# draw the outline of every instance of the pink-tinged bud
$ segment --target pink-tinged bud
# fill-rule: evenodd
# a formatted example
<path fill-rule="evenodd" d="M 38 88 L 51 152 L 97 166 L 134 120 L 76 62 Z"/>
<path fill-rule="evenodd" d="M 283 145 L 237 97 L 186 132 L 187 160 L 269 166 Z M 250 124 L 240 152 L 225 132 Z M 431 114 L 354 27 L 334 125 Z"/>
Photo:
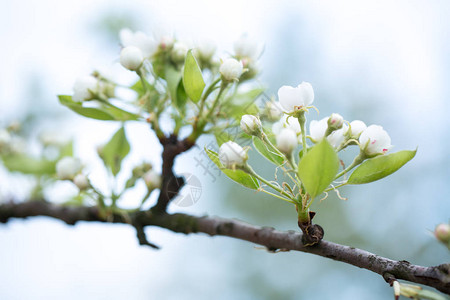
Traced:
<path fill-rule="evenodd" d="M 447 244 L 450 243 L 450 225 L 448 224 L 443 223 L 436 226 L 434 233 L 435 237 L 440 241 Z"/>
<path fill-rule="evenodd" d="M 372 157 L 377 155 L 386 153 L 391 147 L 392 149 L 391 140 L 388 134 L 381 126 L 375 125 L 371 125 L 365 129 L 360 135 L 359 139 L 361 150 L 365 152 L 368 157 Z"/>
<path fill-rule="evenodd" d="M 335 113 L 332 113 L 327 122 L 329 128 L 336 130 L 342 128 L 344 121 L 343 117 L 339 114 Z"/>

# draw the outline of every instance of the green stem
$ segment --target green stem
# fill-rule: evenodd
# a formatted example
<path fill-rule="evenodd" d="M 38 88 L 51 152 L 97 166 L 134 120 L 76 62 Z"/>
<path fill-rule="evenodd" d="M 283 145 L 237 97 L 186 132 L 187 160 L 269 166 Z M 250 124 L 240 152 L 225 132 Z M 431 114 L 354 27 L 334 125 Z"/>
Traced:
<path fill-rule="evenodd" d="M 246 165 L 242 167 L 242 170 L 252 175 L 265 184 L 273 189 L 277 191 L 281 194 L 285 196 L 290 199 L 293 199 L 292 196 L 285 192 L 280 188 L 271 183 L 270 182 L 259 175 L 247 164 Z"/>
<path fill-rule="evenodd" d="M 336 175 L 335 180 L 339 178 L 348 172 L 356 166 L 363 162 L 366 158 L 366 156 L 362 150 L 359 154 L 348 167 Z"/>
<path fill-rule="evenodd" d="M 213 81 L 204 94 L 201 100 L 199 113 L 198 115 L 198 119 L 196 120 L 200 119 L 201 115 L 202 115 L 205 103 L 207 98 L 216 87 L 215 87 L 217 83 L 221 80 L 220 76 L 219 78 L 214 81 Z"/>
<path fill-rule="evenodd" d="M 280 196 L 270 192 L 263 189 L 261 191 L 267 194 L 282 200 L 293 204 L 297 204 L 296 202 L 290 199 L 288 199 L 284 197 Z"/>
<path fill-rule="evenodd" d="M 141 209 L 146 200 L 148 199 L 150 195 L 153 190 L 154 189 L 147 189 L 147 192 L 142 199 L 140 204 L 138 210 L 142 210 Z"/>
<path fill-rule="evenodd" d="M 222 94 L 226 88 L 228 83 L 222 82 L 219 92 L 215 100 L 214 101 L 212 106 L 210 110 L 206 116 L 206 120 L 210 118 L 210 117 L 213 113 L 219 102 L 219 100 Z"/>
<path fill-rule="evenodd" d="M 137 70 L 136 71 L 136 72 L 140 79 L 142 87 L 143 87 L 145 93 L 147 93 L 148 89 L 147 83 L 140 69 L 139 69 Z"/>
<path fill-rule="evenodd" d="M 297 117 L 300 125 L 302 138 L 302 147 L 303 157 L 305 156 L 307 152 L 306 135 L 305 125 L 306 121 L 305 112 L 303 112 Z"/>

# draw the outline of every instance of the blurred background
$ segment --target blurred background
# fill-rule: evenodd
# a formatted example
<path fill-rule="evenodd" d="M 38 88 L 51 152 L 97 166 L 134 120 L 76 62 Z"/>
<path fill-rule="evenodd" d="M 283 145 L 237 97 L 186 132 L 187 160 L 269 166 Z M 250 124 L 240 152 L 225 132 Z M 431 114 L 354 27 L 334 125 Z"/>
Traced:
<path fill-rule="evenodd" d="M 262 85 L 273 95 L 281 85 L 296 85 L 302 81 L 310 81 L 315 89 L 315 104 L 320 110 L 319 119 L 337 111 L 347 120 L 360 119 L 369 124 L 380 124 L 391 135 L 394 151 L 419 148 L 416 157 L 398 172 L 386 179 L 368 185 L 345 187 L 342 192 L 347 201 L 331 196 L 313 207 L 320 212 L 315 220 L 325 228 L 325 239 L 361 248 L 394 259 L 425 265 L 434 265 L 449 261 L 448 250 L 433 239 L 431 232 L 438 223 L 449 222 L 450 208 L 447 190 L 450 176 L 450 125 L 448 116 L 450 112 L 450 22 L 450 3 L 446 1 L 244 1 L 77 1 L 2 1 L 0 5 L 0 34 L 2 41 L 0 52 L 0 125 L 4 126 L 16 119 L 31 115 L 33 131 L 44 130 L 59 131 L 76 139 L 76 152 L 87 165 L 92 165 L 91 174 L 101 177 L 95 167 L 101 164 L 95 156 L 95 146 L 106 141 L 119 125 L 82 119 L 58 104 L 56 94 L 70 94 L 76 78 L 97 69 L 113 72 L 120 69 L 118 31 L 124 26 L 150 33 L 157 28 L 166 28 L 178 36 L 189 39 L 209 38 L 231 52 L 233 41 L 245 33 L 265 46 L 260 60 Z M 271 254 L 249 243 L 224 237 L 211 238 L 202 234 L 187 236 L 156 228 L 147 228 L 149 239 L 163 248 L 159 252 L 138 245 L 134 229 L 129 226 L 82 223 L 72 227 L 48 218 L 40 217 L 27 220 L 13 220 L 0 227 L 0 299 L 370 299 L 389 299 L 393 292 L 381 277 L 368 271 L 304 253 L 285 253 Z M 222 175 L 208 173 L 194 158 L 206 160 L 197 148 L 176 160 L 176 172 L 191 172 L 202 182 L 202 196 L 196 204 L 187 208 L 171 206 L 171 212 L 185 212 L 197 215 L 217 215 L 284 230 L 297 230 L 295 210 L 289 205 L 236 185 Z M 126 130 L 136 152 L 127 163 L 146 157 L 158 167 L 161 148 L 145 126 L 128 125 Z M 0 191 L 24 197 L 19 185 L 0 168 Z M 74 188 L 70 184 L 54 191 L 49 197 L 62 202 L 59 196 Z M 251 157 L 260 171 L 270 174 L 270 165 Z M 207 136 L 198 141 L 202 147 L 212 141 Z"/>

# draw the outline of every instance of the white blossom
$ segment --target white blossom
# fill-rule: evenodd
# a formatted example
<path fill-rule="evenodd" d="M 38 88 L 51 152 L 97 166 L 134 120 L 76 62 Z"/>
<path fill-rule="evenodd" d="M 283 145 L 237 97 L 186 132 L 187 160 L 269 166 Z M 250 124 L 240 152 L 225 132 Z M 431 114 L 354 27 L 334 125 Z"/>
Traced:
<path fill-rule="evenodd" d="M 142 51 L 137 47 L 133 46 L 127 46 L 121 50 L 120 57 L 120 62 L 122 66 L 129 70 L 134 71 L 138 70 L 144 59 L 144 57 Z"/>
<path fill-rule="evenodd" d="M 328 127 L 328 117 L 326 117 L 318 121 L 313 119 L 310 123 L 310 136 L 313 142 L 317 143 L 318 142 L 323 139 L 324 136 Z"/>
<path fill-rule="evenodd" d="M 233 44 L 236 57 L 241 58 L 248 58 L 252 60 L 256 60 L 258 55 L 259 55 L 258 45 L 256 41 L 252 39 L 246 34 L 244 34 L 237 40 Z"/>
<path fill-rule="evenodd" d="M 93 94 L 97 93 L 99 85 L 98 79 L 90 75 L 86 75 L 88 76 L 83 76 L 76 79 L 73 89 L 74 92 L 72 97 L 73 101 L 78 102 L 89 100 L 91 100 L 96 96 Z"/>
<path fill-rule="evenodd" d="M 309 106 L 313 103 L 314 99 L 314 92 L 312 87 L 310 83 L 306 82 L 303 82 L 296 87 L 286 86 L 282 86 L 278 91 L 278 96 L 280 104 L 286 113 L 291 113 L 301 108 Z"/>
<path fill-rule="evenodd" d="M 140 31 L 133 32 L 129 29 L 126 28 L 121 30 L 119 34 L 121 45 L 124 47 L 133 46 L 139 48 L 142 52 L 143 56 L 147 58 L 151 56 L 155 52 L 156 48 L 156 44 L 155 40 L 151 37 Z"/>
<path fill-rule="evenodd" d="M 147 171 L 143 176 L 144 181 L 149 189 L 153 189 L 160 188 L 162 183 L 162 179 L 160 174 L 158 174 L 155 170 L 151 169 L 152 170 Z"/>
<path fill-rule="evenodd" d="M 84 190 L 87 189 L 90 185 L 88 180 L 86 176 L 87 175 L 82 174 L 78 174 L 73 178 L 73 182 L 80 190 Z"/>
<path fill-rule="evenodd" d="M 270 101 L 265 104 L 265 113 L 269 119 L 269 120 L 274 121 L 280 120 L 283 114 L 283 110 L 278 102 L 277 102 Z"/>
<path fill-rule="evenodd" d="M 348 126 L 344 124 L 341 129 L 336 130 L 331 133 L 327 138 L 328 142 L 335 148 L 338 148 L 345 140 L 346 139 L 345 134 L 348 130 Z"/>
<path fill-rule="evenodd" d="M 282 115 L 284 116 L 277 122 L 273 124 L 272 129 L 273 133 L 278 134 L 282 129 L 287 128 L 288 128 L 294 131 L 297 135 L 301 135 L 301 128 L 298 119 L 294 117 L 290 117 L 286 115 Z"/>
<path fill-rule="evenodd" d="M 229 142 L 224 143 L 220 146 L 218 155 L 221 163 L 227 168 L 232 168 L 235 166 L 242 166 L 248 158 L 246 151 L 242 147 L 236 143 L 232 141 L 227 141 Z"/>
<path fill-rule="evenodd" d="M 228 58 L 223 61 L 219 69 L 220 72 L 225 80 L 230 81 L 235 81 L 239 79 L 243 72 L 243 63 L 233 58 Z"/>
<path fill-rule="evenodd" d="M 352 138 L 358 139 L 361 133 L 367 128 L 366 124 L 362 121 L 358 120 L 355 120 L 350 123 L 349 131 L 348 129 L 347 135 L 351 137 Z"/>
<path fill-rule="evenodd" d="M 11 141 L 11 137 L 10 133 L 6 130 L 4 129 L 0 129 L 0 147 L 3 146 L 8 145 Z"/>
<path fill-rule="evenodd" d="M 178 62 L 183 62 L 185 59 L 186 55 L 188 51 L 189 50 L 187 45 L 181 42 L 176 42 L 173 47 L 171 55 L 173 61 Z"/>
<path fill-rule="evenodd" d="M 240 122 L 240 126 L 243 131 L 250 135 L 256 135 L 260 133 L 262 129 L 262 125 L 260 120 L 256 116 L 250 115 L 243 115 Z"/>
<path fill-rule="evenodd" d="M 214 54 L 216 50 L 216 46 L 215 43 L 210 40 L 205 39 L 205 40 L 200 41 L 195 49 L 195 51 L 199 58 L 200 59 L 204 61 L 210 61 Z"/>
<path fill-rule="evenodd" d="M 387 152 L 392 147 L 390 138 L 388 134 L 381 126 L 377 125 L 371 125 L 365 129 L 361 134 L 359 138 L 360 146 L 363 151 L 369 156 L 373 156 L 379 154 L 383 154 Z"/>
<path fill-rule="evenodd" d="M 280 132 L 276 137 L 276 141 L 277 147 L 280 151 L 286 154 L 289 154 L 294 150 L 298 143 L 297 135 L 296 132 L 289 128 L 285 128 L 280 131 Z"/>
<path fill-rule="evenodd" d="M 76 158 L 70 157 L 65 157 L 58 161 L 56 165 L 56 169 L 57 177 L 62 180 L 73 180 L 76 175 L 81 171 L 82 167 L 80 160 Z"/>

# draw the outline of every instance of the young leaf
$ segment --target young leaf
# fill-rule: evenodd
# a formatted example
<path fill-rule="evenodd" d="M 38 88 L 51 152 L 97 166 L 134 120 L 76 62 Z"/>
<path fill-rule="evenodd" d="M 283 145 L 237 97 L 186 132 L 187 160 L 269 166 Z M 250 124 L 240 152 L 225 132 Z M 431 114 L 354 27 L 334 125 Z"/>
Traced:
<path fill-rule="evenodd" d="M 51 161 L 44 159 L 39 159 L 28 156 L 24 154 L 16 154 L 14 155 L 7 156 L 3 158 L 3 164 L 9 171 L 14 172 L 18 172 L 26 174 L 41 175 L 47 174 L 48 175 L 54 174 L 56 172 L 55 167 L 56 169 L 56 161 Z"/>
<path fill-rule="evenodd" d="M 254 136 L 253 137 L 253 144 L 256 150 L 263 156 L 271 162 L 278 166 L 282 165 L 284 161 L 284 158 L 270 149 L 269 150 L 269 146 L 268 146 L 258 138 Z"/>
<path fill-rule="evenodd" d="M 186 93 L 191 100 L 195 102 L 199 101 L 203 92 L 205 85 L 202 74 L 201 70 L 195 58 L 192 53 L 192 50 L 189 50 L 186 56 L 183 78 L 183 83 Z"/>
<path fill-rule="evenodd" d="M 234 170 L 225 168 L 220 161 L 217 153 L 211 150 L 205 148 L 205 150 L 208 156 L 224 174 L 234 181 L 248 188 L 257 190 L 260 186 L 259 183 L 257 179 L 251 175 L 248 174 L 241 170 Z"/>
<path fill-rule="evenodd" d="M 355 169 L 348 180 L 348 184 L 363 184 L 375 181 L 385 177 L 395 172 L 399 169 L 409 161 L 415 156 L 417 150 L 412 151 L 408 150 L 405 150 L 390 154 L 378 156 L 367 160 Z"/>
<path fill-rule="evenodd" d="M 326 139 L 323 139 L 322 141 L 311 148 L 301 160 L 298 167 L 298 174 L 306 189 L 312 198 L 314 198 L 323 192 L 328 185 L 334 180 L 339 168 L 339 159 L 336 152 Z"/>
<path fill-rule="evenodd" d="M 127 140 L 125 132 L 124 127 L 121 127 L 113 136 L 109 142 L 104 146 L 102 150 L 101 157 L 103 159 L 104 163 L 111 171 L 115 176 L 119 173 L 121 166 L 122 161 L 129 152 L 130 148 L 129 142 Z"/>
<path fill-rule="evenodd" d="M 61 104 L 64 105 L 73 111 L 85 117 L 94 119 L 99 120 L 115 120 L 114 116 L 98 108 L 84 107 L 79 103 L 73 101 L 71 96 L 63 95 L 58 96 L 58 97 Z"/>
<path fill-rule="evenodd" d="M 173 104 L 177 106 L 178 107 L 177 95 L 177 91 L 179 84 L 181 80 L 181 73 L 174 68 L 169 66 L 170 67 L 167 67 L 165 71 L 165 75 L 167 83 L 168 90 Z"/>

